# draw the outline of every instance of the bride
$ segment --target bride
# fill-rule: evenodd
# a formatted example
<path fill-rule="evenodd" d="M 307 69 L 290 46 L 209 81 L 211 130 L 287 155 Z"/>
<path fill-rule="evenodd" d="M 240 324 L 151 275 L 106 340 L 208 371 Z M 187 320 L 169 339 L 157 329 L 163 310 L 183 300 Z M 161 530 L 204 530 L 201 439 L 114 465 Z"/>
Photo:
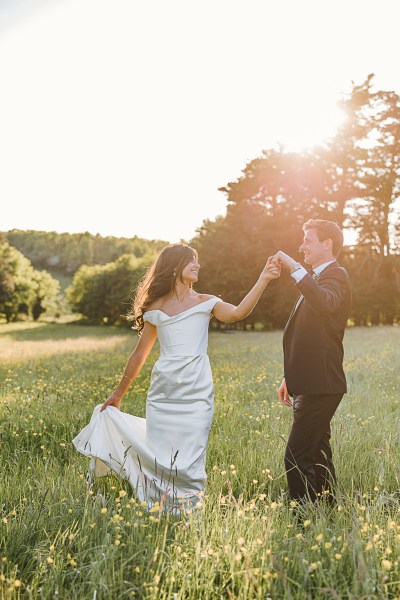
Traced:
<path fill-rule="evenodd" d="M 245 318 L 252 310 L 269 282 L 280 276 L 280 269 L 269 259 L 254 286 L 237 307 L 211 295 L 195 293 L 192 286 L 197 281 L 200 267 L 196 251 L 188 245 L 180 243 L 166 246 L 137 288 L 132 313 L 140 338 L 127 363 L 119 384 L 104 404 L 95 407 L 90 423 L 72 440 L 78 451 L 91 458 L 90 470 L 98 476 L 106 475 L 111 470 L 129 481 L 139 501 L 145 501 L 150 508 L 156 501 L 165 507 L 182 510 L 195 508 L 206 482 L 205 464 L 207 444 L 213 415 L 214 391 L 211 370 L 207 352 L 209 319 L 213 316 L 224 322 L 233 322 Z M 160 347 L 160 355 L 153 368 L 147 397 L 146 420 L 120 411 L 121 401 L 143 366 L 158 336 Z"/>

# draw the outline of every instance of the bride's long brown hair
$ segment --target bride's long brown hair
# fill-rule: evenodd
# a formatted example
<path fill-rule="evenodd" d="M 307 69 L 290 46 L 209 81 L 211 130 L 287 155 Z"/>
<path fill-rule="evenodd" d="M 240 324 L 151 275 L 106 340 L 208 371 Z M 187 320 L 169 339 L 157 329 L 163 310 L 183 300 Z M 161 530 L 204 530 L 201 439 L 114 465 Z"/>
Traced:
<path fill-rule="evenodd" d="M 193 260 L 197 260 L 198 256 L 196 250 L 186 244 L 180 243 L 169 245 L 162 249 L 156 260 L 149 268 L 135 290 L 132 308 L 128 316 L 129 319 L 134 321 L 134 328 L 141 332 L 144 326 L 143 314 L 155 300 L 163 296 L 173 293 L 178 280 L 182 281 L 182 272 L 185 266 Z"/>

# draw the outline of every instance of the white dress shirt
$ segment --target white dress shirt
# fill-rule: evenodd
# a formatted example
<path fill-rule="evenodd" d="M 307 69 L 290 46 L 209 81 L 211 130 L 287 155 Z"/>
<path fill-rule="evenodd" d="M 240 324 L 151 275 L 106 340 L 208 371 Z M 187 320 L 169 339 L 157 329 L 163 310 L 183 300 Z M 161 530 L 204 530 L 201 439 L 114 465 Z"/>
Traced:
<path fill-rule="evenodd" d="M 308 272 L 304 267 L 302 267 L 291 273 L 291 277 L 295 279 L 296 283 L 299 283 Z M 313 269 L 314 274 L 318 276 L 328 265 L 333 263 L 336 260 L 333 260 L 326 262 Z"/>

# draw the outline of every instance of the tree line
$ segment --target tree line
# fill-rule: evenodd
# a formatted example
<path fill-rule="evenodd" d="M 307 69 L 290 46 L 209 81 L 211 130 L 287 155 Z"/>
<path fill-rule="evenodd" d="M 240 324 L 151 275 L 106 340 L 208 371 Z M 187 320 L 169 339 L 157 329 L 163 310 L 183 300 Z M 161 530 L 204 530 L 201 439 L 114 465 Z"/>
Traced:
<path fill-rule="evenodd" d="M 126 281 L 121 264 L 129 264 L 134 271 L 141 264 L 149 264 L 154 258 L 158 250 L 168 243 L 160 240 L 146 240 L 136 236 L 132 238 L 103 237 L 86 232 L 81 234 L 13 230 L 0 233 L 0 318 L 8 322 L 27 317 L 37 320 L 44 313 L 48 316 L 57 317 L 69 309 L 82 314 L 94 322 L 115 322 L 120 319 L 121 313 L 119 290 L 122 285 L 115 281 L 111 286 L 107 285 L 102 289 L 96 287 L 97 303 L 101 302 L 102 308 L 97 307 L 90 296 L 92 291 L 86 293 L 85 300 L 79 295 L 83 279 L 87 284 L 90 277 L 95 288 L 100 279 L 101 265 L 105 265 L 104 273 L 111 277 L 112 263 L 117 260 L 116 270 Z M 69 280 L 79 270 L 75 291 L 68 295 L 71 299 L 71 304 L 66 306 L 65 297 L 60 291 L 59 277 Z M 125 255 L 127 259 L 118 262 L 118 259 Z M 110 313 L 108 308 L 113 302 L 114 306 Z M 105 290 L 109 291 L 108 297 L 103 294 Z M 136 273 L 131 281 L 136 282 Z"/>
<path fill-rule="evenodd" d="M 229 302 L 238 303 L 254 283 L 267 257 L 280 249 L 299 259 L 298 248 L 302 239 L 302 223 L 311 218 L 331 219 L 357 235 L 357 244 L 343 249 L 339 262 L 349 270 L 353 289 L 353 306 L 351 320 L 355 325 L 385 324 L 400 323 L 400 234 L 399 211 L 400 171 L 400 97 L 393 91 L 373 91 L 373 77 L 371 74 L 361 85 L 353 85 L 352 91 L 340 101 L 346 117 L 336 135 L 322 145 L 304 152 L 288 152 L 282 147 L 268 149 L 247 164 L 238 178 L 220 189 L 227 199 L 227 215 L 203 223 L 190 243 L 199 251 L 202 268 L 196 290 L 217 295 Z M 88 234 L 64 234 L 59 242 L 56 234 L 14 231 L 7 234 L 8 240 L 29 256 L 37 267 L 57 258 L 59 267 L 75 274 L 67 295 L 72 309 L 93 322 L 124 323 L 133 289 L 164 242 L 133 239 L 105 238 Z M 272 283 L 250 316 L 236 327 L 282 328 L 286 322 L 296 291 L 291 277 L 283 277 Z M 68 247 L 67 257 L 61 250 Z"/>
<path fill-rule="evenodd" d="M 54 232 L 13 230 L 4 233 L 8 242 L 28 258 L 36 269 L 45 269 L 66 275 L 73 274 L 83 265 L 100 265 L 112 262 L 124 254 L 131 254 L 139 258 L 153 254 L 168 243 L 158 240 L 147 240 L 135 236 L 131 238 L 120 238 L 112 236 L 104 237 L 98 234 L 94 235 L 87 232 L 74 234 L 68 233 L 59 234 Z"/>

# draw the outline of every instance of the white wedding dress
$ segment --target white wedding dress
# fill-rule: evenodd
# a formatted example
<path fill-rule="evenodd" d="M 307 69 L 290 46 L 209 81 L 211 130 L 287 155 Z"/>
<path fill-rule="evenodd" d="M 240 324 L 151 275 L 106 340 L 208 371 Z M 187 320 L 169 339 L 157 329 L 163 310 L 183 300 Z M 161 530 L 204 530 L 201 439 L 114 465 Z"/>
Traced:
<path fill-rule="evenodd" d="M 91 458 L 91 470 L 98 476 L 106 475 L 111 469 L 131 484 L 139 501 L 145 500 L 150 508 L 157 501 L 170 508 L 177 507 L 194 508 L 199 501 L 199 493 L 203 491 L 206 481 L 205 463 L 208 438 L 214 412 L 214 390 L 210 365 L 207 353 L 209 320 L 214 306 L 221 299 L 213 297 L 174 316 L 169 316 L 161 310 L 151 310 L 144 313 L 144 320 L 156 326 L 160 347 L 160 355 L 153 368 L 148 392 L 145 419 L 128 414 L 110 406 L 100 413 L 101 404 L 95 407 L 90 423 L 74 438 L 73 443 L 78 451 Z"/>

